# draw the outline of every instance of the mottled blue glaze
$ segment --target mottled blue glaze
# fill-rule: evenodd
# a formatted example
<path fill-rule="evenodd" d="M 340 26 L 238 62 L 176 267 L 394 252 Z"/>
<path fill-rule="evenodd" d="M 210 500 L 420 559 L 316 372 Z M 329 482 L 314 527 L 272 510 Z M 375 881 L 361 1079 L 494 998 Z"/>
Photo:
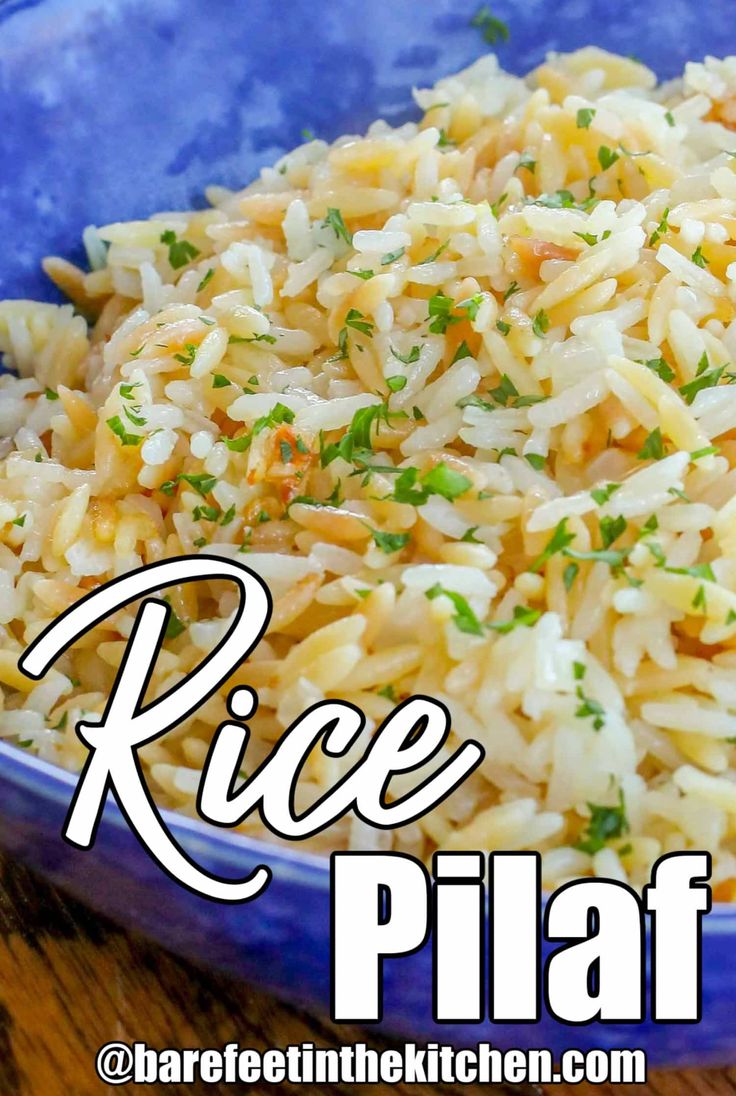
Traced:
<path fill-rule="evenodd" d="M 240 184 L 299 140 L 303 127 L 328 138 L 362 129 L 378 115 L 395 122 L 411 115 L 410 86 L 431 81 L 472 61 L 485 49 L 478 33 L 467 25 L 476 0 L 248 0 L 0 0 L 0 296 L 54 297 L 38 270 L 39 259 L 49 251 L 75 256 L 83 226 L 199 203 L 206 183 Z M 167 821 L 189 853 L 213 872 L 240 877 L 264 861 L 274 869 L 274 882 L 255 905 L 231 908 L 202 901 L 165 878 L 132 837 L 114 806 L 107 809 L 94 850 L 85 854 L 67 847 L 58 837 L 74 784 L 73 778 L 0 743 L 0 840 L 6 847 L 101 911 L 190 957 L 258 983 L 326 1013 L 329 999 L 329 883 L 327 863 L 290 848 L 266 846 L 174 816 Z M 386 965 L 386 1031 L 469 1042 L 488 1037 L 498 1045 L 569 1047 L 629 1045 L 647 1048 L 653 1064 L 683 1065 L 736 1062 L 736 911 L 719 907 L 705 920 L 703 1024 L 696 1026 L 565 1027 L 546 1018 L 539 1026 L 437 1028 L 430 1019 L 430 953 Z M 663 76 L 675 75 L 687 58 L 736 51 L 733 1 L 698 3 L 693 0 L 557 0 L 494 0 L 492 8 L 511 28 L 511 42 L 498 50 L 506 67 L 522 72 L 540 61 L 547 51 L 593 43 L 640 56 Z"/>

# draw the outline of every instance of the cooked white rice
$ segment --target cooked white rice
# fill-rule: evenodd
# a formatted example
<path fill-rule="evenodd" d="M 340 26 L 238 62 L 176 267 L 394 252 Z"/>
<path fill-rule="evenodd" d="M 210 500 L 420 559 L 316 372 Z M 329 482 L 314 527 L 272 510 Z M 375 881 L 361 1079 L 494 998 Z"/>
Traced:
<path fill-rule="evenodd" d="M 475 738 L 487 749 L 483 767 L 430 817 L 392 834 L 347 819 L 311 847 L 396 848 L 424 857 L 439 849 L 541 849 L 547 885 L 594 872 L 642 883 L 661 853 L 693 847 L 712 850 L 717 898 L 736 899 L 736 372 L 736 58 L 688 65 L 682 80 L 660 87 L 645 66 L 592 48 L 553 58 L 524 80 L 502 73 L 492 55 L 416 96 L 424 120 L 395 129 L 377 121 L 366 136 L 305 143 L 240 193 L 213 187 L 207 212 L 173 212 L 85 231 L 91 272 L 49 258 L 45 269 L 77 307 L 8 300 L 0 304 L 0 348 L 18 375 L 0 381 L 0 735 L 65 766 L 79 768 L 84 753 L 72 729 L 81 712 L 101 711 L 132 624 L 132 609 L 103 625 L 36 685 L 15 665 L 22 648 L 85 590 L 132 567 L 201 548 L 240 558 L 271 585 L 276 607 L 266 640 L 229 683 L 253 685 L 261 698 L 247 764 L 256 766 L 292 719 L 323 696 L 345 697 L 366 711 L 371 731 L 401 696 L 429 692 L 449 705 L 456 739 Z M 227 715 L 220 695 L 178 730 L 142 751 L 152 784 L 164 803 L 191 814 L 212 728 Z M 221 633 L 235 593 L 219 583 L 171 592 L 178 626 L 158 664 L 152 687 L 159 694 L 195 665 Z M 328 788 L 352 762 L 315 753 L 308 765 L 301 806 Z"/>

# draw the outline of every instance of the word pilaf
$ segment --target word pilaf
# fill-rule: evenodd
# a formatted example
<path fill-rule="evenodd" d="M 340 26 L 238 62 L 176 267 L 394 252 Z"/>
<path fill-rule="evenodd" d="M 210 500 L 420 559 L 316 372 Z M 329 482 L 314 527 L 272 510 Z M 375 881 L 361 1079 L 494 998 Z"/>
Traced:
<path fill-rule="evenodd" d="M 369 734 L 400 699 L 419 692 L 441 699 L 452 713 L 454 742 L 473 737 L 487 750 L 482 767 L 435 812 L 393 834 L 347 818 L 313 841 L 312 848 L 398 849 L 426 857 L 435 849 L 541 849 L 545 886 L 591 872 L 642 883 L 661 854 L 691 847 L 713 851 L 715 897 L 736 898 L 736 322 L 736 59 L 688 65 L 682 80 L 659 88 L 645 66 L 591 48 L 551 59 L 524 80 L 502 73 L 492 56 L 416 95 L 424 118 L 395 130 L 378 121 L 364 138 L 308 141 L 240 193 L 211 188 L 211 209 L 87 229 L 88 274 L 58 258 L 45 268 L 77 307 L 7 301 L 0 305 L 0 346 L 19 376 L 1 379 L 0 582 L 2 708 L 0 735 L 73 769 L 84 761 L 74 721 L 101 710 L 132 625 L 132 610 L 118 611 L 35 686 L 15 668 L 24 646 L 87 589 L 143 563 L 201 550 L 243 560 L 269 584 L 276 603 L 268 635 L 228 684 L 254 686 L 261 704 L 251 724 L 253 765 L 265 756 L 290 722 L 321 697 L 347 698 L 367 713 Z M 158 694 L 195 667 L 228 625 L 236 596 L 223 582 L 173 589 L 168 636 L 150 687 Z M 194 797 L 213 728 L 227 714 L 221 694 L 141 756 L 163 803 L 194 814 Z M 299 794 L 303 807 L 325 791 L 352 763 L 316 750 L 304 771 Z"/>

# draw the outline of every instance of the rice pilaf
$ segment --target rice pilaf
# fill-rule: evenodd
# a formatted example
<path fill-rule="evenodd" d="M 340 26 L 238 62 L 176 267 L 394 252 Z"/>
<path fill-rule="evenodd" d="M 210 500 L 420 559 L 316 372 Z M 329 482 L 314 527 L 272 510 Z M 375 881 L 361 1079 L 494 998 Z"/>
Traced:
<path fill-rule="evenodd" d="M 44 267 L 73 303 L 62 306 L 18 300 L 0 302 L 0 350 L 16 373 L 0 382 L 0 736 L 74 770 L 85 760 L 73 726 L 82 713 L 101 712 L 135 618 L 132 608 L 105 622 L 37 685 L 17 670 L 18 655 L 58 614 L 98 583 L 149 562 L 201 550 L 241 560 L 268 582 L 276 604 L 267 637 L 231 681 L 259 691 L 248 764 L 257 765 L 292 720 L 323 696 L 347 698 L 367 713 L 369 735 L 401 697 L 426 692 L 448 705 L 456 738 L 474 738 L 487 750 L 482 768 L 430 816 L 391 834 L 349 818 L 310 843 L 311 848 L 397 849 L 425 857 L 437 849 L 540 849 L 546 886 L 591 873 L 643 884 L 660 854 L 690 847 L 712 850 L 716 898 L 736 896 L 736 58 L 688 64 L 682 80 L 661 86 L 642 64 L 591 48 L 552 58 L 524 80 L 505 74 L 491 55 L 416 96 L 424 118 L 396 129 L 377 121 L 365 137 L 307 141 L 242 191 L 209 190 L 212 208 L 86 230 L 90 273 L 54 257 Z M 158 695 L 196 666 L 227 626 L 236 594 L 223 582 L 171 590 L 172 619 L 151 688 Z M 191 814 L 212 730 L 227 715 L 223 694 L 141 755 L 160 802 Z M 315 751 L 301 783 L 299 805 L 304 808 L 352 763 Z M 257 818 L 242 830 L 262 835 Z"/>

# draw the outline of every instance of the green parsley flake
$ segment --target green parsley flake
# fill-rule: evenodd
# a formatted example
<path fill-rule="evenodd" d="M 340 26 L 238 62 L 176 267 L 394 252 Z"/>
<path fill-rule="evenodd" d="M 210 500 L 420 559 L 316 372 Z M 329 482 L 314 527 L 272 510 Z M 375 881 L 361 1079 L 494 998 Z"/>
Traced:
<path fill-rule="evenodd" d="M 372 337 L 374 328 L 374 324 L 366 319 L 362 313 L 355 308 L 351 308 L 348 312 L 345 318 L 345 325 L 360 332 L 368 337 Z"/>
<path fill-rule="evenodd" d="M 575 562 L 570 562 L 565 568 L 563 574 L 563 583 L 567 592 L 570 592 L 571 589 L 579 572 L 579 564 Z"/>
<path fill-rule="evenodd" d="M 598 161 L 602 170 L 605 171 L 619 160 L 619 154 L 615 151 L 604 145 L 599 147 L 597 154 Z"/>
<path fill-rule="evenodd" d="M 429 298 L 428 305 L 429 331 L 436 334 L 445 334 L 448 326 L 460 322 L 461 318 L 452 314 L 454 303 L 452 298 L 441 292 Z"/>
<path fill-rule="evenodd" d="M 464 339 L 457 348 L 450 364 L 452 365 L 461 360 L 468 357 L 473 357 L 473 355 Z"/>
<path fill-rule="evenodd" d="M 549 542 L 540 554 L 532 563 L 528 569 L 532 572 L 538 572 L 552 556 L 561 552 L 570 544 L 575 540 L 575 534 L 567 533 L 567 523 L 569 519 L 566 517 L 561 520 L 556 527 Z"/>
<path fill-rule="evenodd" d="M 410 467 L 403 470 L 396 480 L 391 500 L 415 506 L 422 506 L 431 495 L 438 495 L 450 501 L 461 496 L 473 486 L 469 478 L 440 463 L 420 477 L 417 468 Z"/>
<path fill-rule="evenodd" d="M 524 606 L 518 605 L 513 608 L 512 619 L 508 621 L 499 623 L 491 623 L 487 624 L 488 628 L 501 634 L 507 634 L 519 627 L 531 627 L 541 617 L 541 611 Z"/>
<path fill-rule="evenodd" d="M 550 323 L 548 315 L 544 310 L 540 310 L 536 314 L 533 320 L 532 329 L 536 336 L 542 338 L 549 329 Z"/>
<path fill-rule="evenodd" d="M 217 482 L 217 478 L 205 473 L 197 474 L 179 474 L 176 480 L 185 482 L 191 486 L 202 498 L 206 497 L 212 490 Z"/>
<path fill-rule="evenodd" d="M 620 483 L 608 483 L 605 487 L 592 489 L 590 493 L 595 502 L 599 505 L 604 505 L 611 497 L 623 485 Z"/>
<path fill-rule="evenodd" d="M 669 229 L 668 218 L 670 212 L 670 208 L 665 208 L 659 223 L 649 239 L 648 244 L 649 247 L 653 247 L 659 240 Z"/>
<path fill-rule="evenodd" d="M 587 107 L 578 109 L 576 116 L 576 122 L 577 128 L 585 129 L 589 128 L 595 115 L 596 109 Z"/>
<path fill-rule="evenodd" d="M 488 5 L 483 5 L 470 20 L 470 25 L 480 30 L 484 39 L 488 44 L 493 45 L 509 40 L 509 29 L 505 23 L 493 15 Z"/>
<path fill-rule="evenodd" d="M 352 235 L 346 226 L 341 213 L 339 209 L 333 208 L 328 208 L 323 224 L 331 228 L 338 239 L 342 239 L 350 246 L 352 246 L 353 239 Z"/>
<path fill-rule="evenodd" d="M 119 416 L 114 416 L 106 420 L 106 424 L 112 432 L 119 440 L 122 446 L 139 446 L 143 440 L 142 435 L 129 433 Z"/>
<path fill-rule="evenodd" d="M 630 828 L 626 815 L 623 789 L 619 789 L 619 804 L 613 807 L 601 806 L 588 802 L 588 806 L 591 816 L 582 839 L 577 843 L 575 847 L 591 856 L 603 849 L 610 840 L 616 839 L 629 832 Z"/>
<path fill-rule="evenodd" d="M 165 634 L 165 638 L 171 640 L 175 639 L 183 633 L 186 629 L 187 625 L 183 623 L 171 606 L 168 596 L 163 598 L 169 608 L 169 615 L 166 626 Z"/>
<path fill-rule="evenodd" d="M 675 373 L 664 358 L 661 357 L 639 362 L 653 372 L 667 383 L 671 382 L 675 377 Z"/>
<path fill-rule="evenodd" d="M 576 718 L 592 718 L 593 722 L 593 730 L 600 731 L 605 724 L 605 710 L 601 704 L 596 700 L 587 696 L 583 693 L 582 686 L 576 687 L 576 696 L 581 702 L 575 712 Z"/>
<path fill-rule="evenodd" d="M 185 266 L 200 255 L 200 250 L 186 239 L 179 240 L 174 230 L 165 230 L 160 237 L 160 241 L 168 246 L 168 256 L 171 267 L 176 270 Z"/>
<path fill-rule="evenodd" d="M 695 379 L 679 387 L 679 391 L 688 405 L 692 404 L 699 391 L 718 385 L 725 369 L 725 365 L 711 369 L 707 353 L 704 352 L 698 364 Z"/>
<path fill-rule="evenodd" d="M 660 429 L 658 426 L 648 435 L 642 448 L 637 454 L 637 459 L 642 460 L 661 460 L 666 454 L 666 450 Z"/>
<path fill-rule="evenodd" d="M 464 633 L 477 636 L 483 635 L 483 627 L 467 601 L 463 596 L 453 591 L 447 590 L 438 583 L 424 593 L 431 601 L 441 596 L 447 597 L 453 604 L 455 611 L 452 619 L 458 630 Z"/>
<path fill-rule="evenodd" d="M 199 283 L 196 291 L 199 292 L 203 291 L 207 286 L 213 277 L 215 273 L 214 268 L 209 268 Z"/>
<path fill-rule="evenodd" d="M 392 345 L 390 348 L 391 353 L 394 358 L 406 365 L 412 364 L 418 361 L 420 356 L 420 346 L 416 345 L 411 348 L 408 354 L 400 354 Z"/>
<path fill-rule="evenodd" d="M 409 533 L 392 533 L 370 528 L 371 535 L 376 546 L 383 552 L 387 554 L 393 554 L 403 549 L 409 542 L 411 538 Z"/>
<path fill-rule="evenodd" d="M 402 247 L 394 251 L 384 254 L 380 260 L 380 264 L 383 266 L 389 265 L 398 260 L 405 254 L 406 248 Z"/>

